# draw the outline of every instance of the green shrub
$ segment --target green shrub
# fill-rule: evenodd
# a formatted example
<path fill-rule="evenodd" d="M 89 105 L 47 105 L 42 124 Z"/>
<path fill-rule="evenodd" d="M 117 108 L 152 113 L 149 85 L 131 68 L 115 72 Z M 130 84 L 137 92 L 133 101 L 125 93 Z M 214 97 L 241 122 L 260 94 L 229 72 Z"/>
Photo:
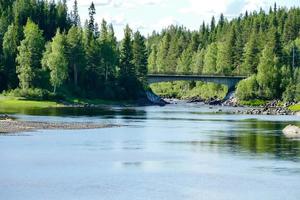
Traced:
<path fill-rule="evenodd" d="M 256 76 L 254 75 L 250 77 L 244 80 L 243 80 L 238 84 L 236 92 L 236 95 L 239 100 L 248 100 L 257 98 L 258 84 L 256 80 Z"/>
<path fill-rule="evenodd" d="M 55 94 L 48 91 L 48 90 L 36 88 L 30 88 L 25 90 L 23 89 L 18 88 L 13 90 L 12 90 L 2 93 L 6 96 L 21 97 L 25 98 L 29 100 L 64 100 L 65 98 L 63 95 Z"/>
<path fill-rule="evenodd" d="M 177 81 L 175 82 L 157 83 L 151 85 L 151 90 L 152 88 L 153 92 L 163 97 L 182 99 L 187 99 L 198 98 L 206 100 L 211 98 L 215 98 L 222 99 L 226 96 L 228 90 L 226 86 L 216 84 L 212 83 L 194 82 L 181 81 Z"/>

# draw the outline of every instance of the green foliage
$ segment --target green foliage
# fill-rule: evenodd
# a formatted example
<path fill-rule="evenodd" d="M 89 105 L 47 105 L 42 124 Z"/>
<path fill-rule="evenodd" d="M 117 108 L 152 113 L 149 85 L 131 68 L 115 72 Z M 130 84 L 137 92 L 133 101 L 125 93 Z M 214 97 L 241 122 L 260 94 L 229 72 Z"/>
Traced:
<path fill-rule="evenodd" d="M 147 67 L 148 63 L 147 57 L 148 59 L 147 51 L 145 43 L 145 39 L 138 31 L 134 34 L 133 45 L 133 63 L 136 71 L 136 75 L 139 81 L 140 82 L 144 85 L 148 84 L 147 83 L 147 79 L 148 69 Z"/>
<path fill-rule="evenodd" d="M 157 68 L 157 47 L 154 43 L 151 47 L 151 52 L 148 58 L 148 69 L 150 73 L 157 73 L 158 69 Z"/>
<path fill-rule="evenodd" d="M 12 90 L 2 93 L 6 96 L 11 97 L 18 97 L 16 98 L 22 97 L 27 99 L 28 100 L 62 100 L 65 98 L 61 95 L 59 95 L 49 92 L 48 90 L 36 88 L 30 88 L 25 90 L 18 88 L 13 90 Z"/>
<path fill-rule="evenodd" d="M 250 100 L 240 100 L 239 103 L 240 105 L 249 106 L 261 106 L 266 105 L 267 101 L 266 100 L 258 99 L 254 99 Z"/>
<path fill-rule="evenodd" d="M 120 70 L 119 74 L 120 84 L 123 88 L 124 90 L 122 95 L 128 98 L 136 98 L 137 96 L 137 90 L 136 92 L 137 86 L 137 79 L 135 75 L 136 70 L 133 61 L 134 57 L 133 50 L 132 31 L 129 27 L 128 25 L 127 25 L 124 31 L 124 38 L 121 43 L 120 52 Z"/>
<path fill-rule="evenodd" d="M 206 74 L 216 74 L 217 68 L 216 70 L 218 47 L 219 46 L 215 43 L 213 43 L 208 46 L 207 53 L 205 55 L 204 60 L 203 73 Z"/>
<path fill-rule="evenodd" d="M 78 76 L 81 76 L 82 74 L 85 63 L 85 56 L 84 47 L 82 39 L 82 30 L 76 26 L 72 26 L 72 27 L 69 31 L 66 37 L 67 41 L 67 46 L 66 51 L 68 59 L 69 67 L 69 75 L 68 75 L 70 80 L 73 80 L 73 85 L 76 89 L 78 86 Z"/>
<path fill-rule="evenodd" d="M 243 80 L 238 84 L 236 92 L 236 97 L 237 95 L 238 99 L 243 100 L 255 99 L 257 97 L 258 85 L 257 80 L 256 82 L 256 77 L 255 75 Z"/>
<path fill-rule="evenodd" d="M 41 68 L 41 62 L 40 64 L 45 43 L 42 32 L 37 25 L 30 20 L 28 20 L 26 25 L 24 28 L 24 34 L 25 38 L 21 41 L 21 45 L 18 48 L 18 54 L 16 59 L 18 64 L 16 69 L 19 79 L 21 88 L 24 89 L 35 86 L 38 86 L 38 82 L 34 83 L 34 81 L 38 80 L 39 75 Z"/>
<path fill-rule="evenodd" d="M 285 89 L 284 93 L 283 94 L 283 100 L 287 102 L 299 102 L 300 100 L 300 69 L 298 68 L 294 70 L 294 73 L 287 83 Z"/>
<path fill-rule="evenodd" d="M 295 104 L 297 105 L 290 106 L 289 109 L 294 112 L 299 112 L 300 110 L 300 104 Z"/>
<path fill-rule="evenodd" d="M 202 50 L 195 52 L 197 53 L 194 53 L 192 58 L 191 69 L 193 74 L 201 74 L 203 70 L 204 64 L 204 58 L 206 53 L 205 49 L 200 49 Z"/>
<path fill-rule="evenodd" d="M 179 81 L 171 83 L 171 82 L 153 84 L 150 86 L 153 91 L 157 94 L 164 97 L 171 98 L 185 99 L 198 98 L 205 100 L 207 100 L 213 98 L 223 99 L 226 95 L 228 90 L 225 86 L 218 85 L 213 83 L 192 82 Z"/>
<path fill-rule="evenodd" d="M 44 54 L 42 62 L 43 66 L 44 67 L 49 69 L 50 71 L 50 82 L 54 89 L 54 93 L 56 93 L 56 89 L 62 85 L 67 78 L 68 72 L 68 61 L 66 57 L 66 51 L 65 36 L 61 34 L 58 30 L 56 35 L 51 43 L 47 45 L 46 51 Z"/>
<path fill-rule="evenodd" d="M 257 33 L 254 31 L 253 31 L 244 49 L 244 55 L 243 53 L 244 61 L 241 66 L 241 74 L 246 74 L 248 75 L 253 74 L 257 72 L 257 68 L 259 61 L 259 48 L 257 38 Z"/>
<path fill-rule="evenodd" d="M 210 26 L 202 24 L 199 31 L 190 31 L 181 26 L 171 26 L 163 30 L 159 34 L 155 32 L 148 38 L 149 63 L 148 67 L 151 72 L 159 73 L 188 74 L 204 74 L 237 75 L 256 76 L 258 87 L 251 81 L 246 81 L 242 83 L 240 87 L 248 88 L 252 88 L 256 91 L 241 94 L 242 98 L 261 98 L 266 99 L 281 98 L 289 93 L 290 96 L 298 95 L 296 83 L 291 77 L 293 73 L 294 69 L 289 72 L 285 69 L 300 67 L 300 42 L 299 33 L 300 9 L 296 7 L 290 9 L 282 8 L 270 9 L 269 14 L 262 10 L 258 12 L 247 12 L 240 16 L 229 21 L 222 14 L 218 23 L 213 16 Z M 295 95 L 291 93 L 294 91 Z"/>
<path fill-rule="evenodd" d="M 263 98 L 270 99 L 277 98 L 279 97 L 278 90 L 280 88 L 279 77 L 280 79 L 279 62 L 278 57 L 275 55 L 272 49 L 269 45 L 266 45 L 265 49 L 263 51 L 262 56 L 260 60 L 260 62 L 258 66 L 257 81 L 259 85 L 259 96 Z"/>
<path fill-rule="evenodd" d="M 89 17 L 83 29 L 80 25 L 77 0 L 74 0 L 73 10 L 68 14 L 66 1 L 26 0 L 8 0 L 0 2 L 0 90 L 15 89 L 18 85 L 25 91 L 31 88 L 38 88 L 51 89 L 50 83 L 61 92 L 76 96 L 95 98 L 112 98 L 131 99 L 140 97 L 141 86 L 146 86 L 146 73 L 199 74 L 246 75 L 250 78 L 240 83 L 238 90 L 241 99 L 261 98 L 265 99 L 282 98 L 286 101 L 299 101 L 300 97 L 299 75 L 300 59 L 300 9 L 296 7 L 288 9 L 284 8 L 270 9 L 269 13 L 263 11 L 246 13 L 230 20 L 221 15 L 218 22 L 213 17 L 209 26 L 203 22 L 198 31 L 191 31 L 182 26 L 170 26 L 145 38 L 138 32 L 133 35 L 129 27 L 126 27 L 124 40 L 117 42 L 112 25 L 103 20 L 99 29 L 98 25 L 95 19 L 96 10 L 93 2 L 89 8 Z M 209 85 L 201 85 L 193 83 L 178 83 L 174 84 L 162 84 L 159 88 L 178 97 L 196 96 L 201 92 L 201 96 L 223 96 L 213 93 L 212 88 L 221 93 L 225 90 Z M 59 37 L 54 37 L 58 29 L 62 31 L 63 41 L 57 42 Z M 41 62 L 44 53 L 44 64 L 48 70 L 42 69 Z M 45 53 L 45 42 L 54 41 L 47 48 Z"/>
<path fill-rule="evenodd" d="M 8 28 L 7 32 L 4 34 L 3 41 L 3 59 L 4 69 L 7 81 L 7 84 L 8 88 L 13 88 L 17 87 L 18 83 L 18 81 L 16 73 L 16 61 L 17 49 L 19 42 L 17 32 L 17 27 L 13 24 L 11 24 Z"/>

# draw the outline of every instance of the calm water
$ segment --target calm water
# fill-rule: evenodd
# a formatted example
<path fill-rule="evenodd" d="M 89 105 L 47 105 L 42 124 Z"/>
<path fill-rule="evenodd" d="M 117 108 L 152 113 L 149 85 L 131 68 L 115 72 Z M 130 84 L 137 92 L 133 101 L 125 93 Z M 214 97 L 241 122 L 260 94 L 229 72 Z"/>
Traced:
<path fill-rule="evenodd" d="M 81 199 L 120 200 L 218 200 L 223 199 L 234 200 L 249 199 L 300 200 L 300 141 L 286 139 L 280 131 L 288 124 L 300 124 L 300 118 L 295 116 L 256 116 L 213 114 L 218 108 L 211 110 L 207 106 L 179 104 L 165 107 L 129 108 L 107 107 L 95 110 L 70 109 L 40 110 L 26 110 L 12 111 L 18 118 L 27 120 L 79 122 L 83 121 L 112 123 L 125 125 L 120 128 L 69 131 L 61 130 L 41 131 L 4 136 L 0 136 L 0 199 L 7 200 L 46 200 L 50 199 L 73 200 Z"/>

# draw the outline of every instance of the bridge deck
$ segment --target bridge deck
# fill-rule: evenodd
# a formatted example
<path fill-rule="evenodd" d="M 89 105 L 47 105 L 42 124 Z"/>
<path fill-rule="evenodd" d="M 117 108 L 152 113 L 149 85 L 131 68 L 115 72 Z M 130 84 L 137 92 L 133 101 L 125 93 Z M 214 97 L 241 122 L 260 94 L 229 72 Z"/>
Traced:
<path fill-rule="evenodd" d="M 246 76 L 241 76 L 231 75 L 233 76 L 227 75 L 185 75 L 181 74 L 183 75 L 169 74 L 148 74 L 147 76 L 150 78 L 163 78 L 168 77 L 173 78 L 171 77 L 178 78 L 231 78 L 244 79 L 248 77 Z"/>
<path fill-rule="evenodd" d="M 242 80 L 248 77 L 244 76 L 237 76 L 217 75 L 180 75 L 162 74 L 149 74 L 147 77 L 149 85 L 150 84 L 162 82 L 182 81 L 196 81 L 211 82 L 228 86 L 229 90 L 234 90 L 235 86 Z"/>

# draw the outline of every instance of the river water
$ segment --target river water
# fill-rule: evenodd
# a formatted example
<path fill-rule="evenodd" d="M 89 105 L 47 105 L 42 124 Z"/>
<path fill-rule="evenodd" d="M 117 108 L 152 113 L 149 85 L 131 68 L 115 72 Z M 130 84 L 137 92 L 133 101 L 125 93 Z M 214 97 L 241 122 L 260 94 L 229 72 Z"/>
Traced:
<path fill-rule="evenodd" d="M 91 122 L 117 124 L 123 125 L 121 127 L 91 130 L 42 130 L 34 132 L 5 135 L 0 136 L 0 199 L 7 200 L 61 200 L 95 200 L 202 200 L 245 200 L 249 199 L 300 200 L 300 141 L 288 139 L 283 136 L 281 130 L 288 124 L 300 125 L 300 118 L 295 116 L 262 116 L 215 114 L 219 107 L 210 108 L 202 105 L 181 103 L 177 105 L 169 105 L 165 107 L 104 107 L 100 109 L 72 109 L 28 110 L 12 111 L 20 120 L 74 122 Z M 221 108 L 225 110 L 234 108 Z"/>

